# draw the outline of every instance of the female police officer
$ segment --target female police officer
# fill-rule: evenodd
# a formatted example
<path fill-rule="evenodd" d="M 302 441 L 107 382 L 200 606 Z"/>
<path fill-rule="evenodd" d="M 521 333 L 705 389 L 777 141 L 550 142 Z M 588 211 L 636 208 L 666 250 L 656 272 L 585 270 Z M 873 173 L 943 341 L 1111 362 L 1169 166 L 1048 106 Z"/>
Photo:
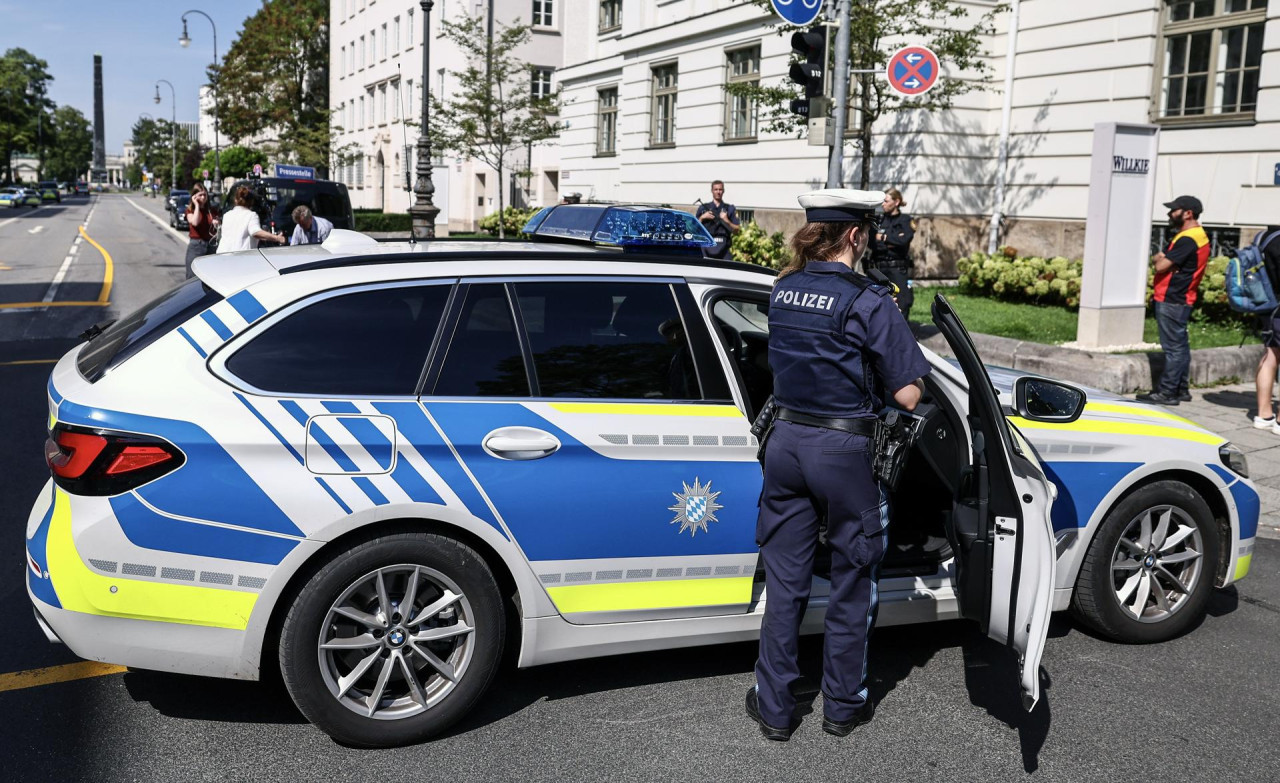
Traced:
<path fill-rule="evenodd" d="M 794 700 L 789 687 L 798 678 L 797 651 L 799 626 L 808 602 L 821 514 L 825 516 L 831 550 L 831 590 L 825 623 L 823 694 L 825 731 L 841 737 L 872 718 L 874 706 L 865 687 L 867 639 L 875 613 L 877 568 L 885 552 L 888 519 L 885 495 L 872 473 L 871 435 L 886 394 L 901 408 L 912 410 L 921 398 L 919 379 L 931 369 L 887 289 L 852 271 L 865 252 L 884 193 L 827 188 L 799 196 L 809 222 L 791 239 L 795 260 L 781 272 L 773 290 L 769 312 L 769 358 L 779 416 L 765 447 L 764 478 L 757 532 L 766 578 L 766 605 L 754 686 L 747 694 L 746 709 L 768 739 L 785 740 L 791 735 Z"/>

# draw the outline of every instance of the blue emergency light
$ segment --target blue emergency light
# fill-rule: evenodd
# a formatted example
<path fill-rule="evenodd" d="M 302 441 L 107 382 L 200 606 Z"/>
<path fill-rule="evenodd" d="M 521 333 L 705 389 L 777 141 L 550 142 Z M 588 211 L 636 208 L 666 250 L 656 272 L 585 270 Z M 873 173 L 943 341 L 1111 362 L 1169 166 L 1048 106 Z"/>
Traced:
<path fill-rule="evenodd" d="M 534 215 L 523 228 L 523 232 L 540 241 L 575 241 L 620 247 L 626 252 L 673 252 L 679 254 L 701 254 L 701 248 L 714 246 L 715 242 L 699 221 L 688 213 L 679 210 L 635 205 L 621 206 L 593 205 L 559 205 L 544 208 Z"/>

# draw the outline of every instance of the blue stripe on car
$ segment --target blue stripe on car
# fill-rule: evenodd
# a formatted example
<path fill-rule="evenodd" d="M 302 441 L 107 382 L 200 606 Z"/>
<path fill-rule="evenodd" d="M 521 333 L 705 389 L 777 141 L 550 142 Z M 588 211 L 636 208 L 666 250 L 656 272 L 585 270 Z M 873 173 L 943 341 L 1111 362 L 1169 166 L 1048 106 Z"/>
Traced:
<path fill-rule="evenodd" d="M 1230 486 L 1230 490 L 1235 501 L 1239 518 L 1240 539 L 1245 540 L 1256 536 L 1260 512 L 1260 498 L 1257 492 L 1246 482 L 1238 481 Z"/>
<path fill-rule="evenodd" d="M 230 297 L 227 301 L 247 323 L 251 324 L 256 320 L 266 314 L 266 309 L 249 291 L 242 291 Z"/>
<path fill-rule="evenodd" d="M 276 565 L 298 545 L 298 540 L 179 519 L 157 513 L 138 500 L 132 492 L 109 499 L 112 510 L 125 536 L 135 545 L 146 549 L 230 560 Z"/>
<path fill-rule="evenodd" d="M 194 349 L 202 358 L 207 357 L 207 354 L 182 326 L 177 329 L 177 331 Z"/>
<path fill-rule="evenodd" d="M 1058 498 L 1053 502 L 1051 516 L 1054 532 L 1085 527 L 1105 496 L 1132 471 L 1140 467 L 1142 463 L 1079 461 L 1042 462 L 1047 477 L 1055 484 L 1058 490 Z"/>
<path fill-rule="evenodd" d="M 186 456 L 186 465 L 136 490 L 148 503 L 166 513 L 183 517 L 212 519 L 222 523 L 302 537 L 302 532 L 283 511 L 208 432 L 194 423 L 88 407 L 66 400 L 60 408 L 59 419 L 69 424 L 147 434 L 162 438 L 180 448 Z"/>
<path fill-rule="evenodd" d="M 356 484 L 375 505 L 384 505 L 390 502 L 376 487 L 368 477 L 362 476 L 356 476 L 353 479 Z"/>
<path fill-rule="evenodd" d="M 352 510 L 331 487 L 326 480 L 319 477 L 315 477 L 316 481 L 344 511 L 348 514 L 352 513 Z"/>
<path fill-rule="evenodd" d="M 232 332 L 211 310 L 207 310 L 201 313 L 201 317 L 215 332 L 224 341 L 230 339 Z"/>
<path fill-rule="evenodd" d="M 305 464 L 305 460 L 283 436 L 253 405 L 248 402 L 244 396 L 237 392 L 233 392 L 234 396 L 245 406 L 294 457 L 301 464 Z"/>
<path fill-rule="evenodd" d="M 49 506 L 34 534 L 27 542 L 27 550 L 45 574 L 48 570 L 47 553 L 47 538 L 53 513 L 56 488 L 51 484 L 49 485 L 50 495 Z M 39 578 L 26 566 L 30 589 L 35 596 L 45 603 L 57 608 L 62 608 L 50 579 Z"/>
<path fill-rule="evenodd" d="M 342 471 L 349 473 L 355 473 L 362 472 L 355 463 L 320 426 L 310 426 L 307 431 L 309 437 L 314 439 L 337 464 Z"/>

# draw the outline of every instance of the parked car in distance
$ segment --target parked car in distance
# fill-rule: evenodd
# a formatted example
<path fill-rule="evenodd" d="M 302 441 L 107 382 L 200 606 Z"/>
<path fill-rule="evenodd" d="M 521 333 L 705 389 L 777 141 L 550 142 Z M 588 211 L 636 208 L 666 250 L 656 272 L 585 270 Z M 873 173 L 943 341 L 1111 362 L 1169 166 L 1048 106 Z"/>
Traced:
<path fill-rule="evenodd" d="M 181 197 L 190 195 L 188 190 L 182 189 L 171 189 L 166 200 L 165 208 L 171 212 L 174 211 L 177 202 Z"/>
<path fill-rule="evenodd" d="M 243 184 L 265 195 L 266 202 L 258 205 L 258 212 L 263 229 L 290 236 L 294 227 L 292 212 L 296 206 L 307 205 L 313 213 L 328 220 L 338 229 L 354 229 L 354 215 L 347 187 L 341 183 L 327 180 L 275 177 L 239 180 L 227 190 L 227 199 Z"/>
<path fill-rule="evenodd" d="M 42 202 L 50 202 L 61 203 L 61 193 L 55 181 L 40 181 L 37 186 L 37 190 L 41 198 Z"/>
<path fill-rule="evenodd" d="M 0 192 L 0 206 L 18 207 L 25 206 L 39 207 L 42 201 L 39 193 L 31 189 L 19 187 L 9 187 Z"/>
<path fill-rule="evenodd" d="M 188 224 L 186 210 L 191 198 L 190 195 L 180 195 L 177 199 L 175 204 L 170 210 L 170 226 L 183 231 L 188 230 Z"/>
<path fill-rule="evenodd" d="M 89 188 L 88 183 L 81 181 L 75 183 L 74 188 L 74 193 L 77 195 L 89 195 Z"/>

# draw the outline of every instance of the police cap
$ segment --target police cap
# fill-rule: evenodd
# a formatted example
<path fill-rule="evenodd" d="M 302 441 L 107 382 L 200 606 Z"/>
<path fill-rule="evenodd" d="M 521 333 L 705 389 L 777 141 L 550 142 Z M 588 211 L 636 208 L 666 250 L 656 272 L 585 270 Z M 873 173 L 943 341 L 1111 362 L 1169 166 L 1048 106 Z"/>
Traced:
<path fill-rule="evenodd" d="M 799 204 L 805 209 L 807 221 L 811 223 L 836 222 L 858 222 L 869 219 L 875 219 L 876 212 L 882 208 L 885 195 L 883 191 L 867 191 L 838 188 L 831 188 L 811 191 L 798 196 Z"/>

